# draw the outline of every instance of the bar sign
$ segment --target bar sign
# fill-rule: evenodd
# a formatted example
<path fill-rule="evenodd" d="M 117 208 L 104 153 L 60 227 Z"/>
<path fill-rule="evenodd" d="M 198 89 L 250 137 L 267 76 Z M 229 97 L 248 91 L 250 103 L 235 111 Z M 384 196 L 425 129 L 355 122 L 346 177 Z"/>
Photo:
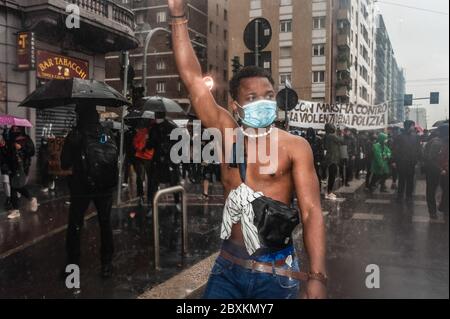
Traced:
<path fill-rule="evenodd" d="M 36 66 L 35 47 L 35 36 L 33 32 L 19 32 L 17 35 L 17 70 L 21 71 L 25 71 L 34 70 Z"/>

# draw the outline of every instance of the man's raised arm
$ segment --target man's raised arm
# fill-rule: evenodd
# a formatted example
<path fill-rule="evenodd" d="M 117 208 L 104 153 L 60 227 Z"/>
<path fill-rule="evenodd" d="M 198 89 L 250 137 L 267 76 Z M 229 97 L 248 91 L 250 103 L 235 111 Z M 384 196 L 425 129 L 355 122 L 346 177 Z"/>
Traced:
<path fill-rule="evenodd" d="M 210 91 L 204 82 L 201 66 L 195 54 L 190 40 L 185 9 L 184 0 L 168 0 L 169 8 L 172 19 L 172 39 L 175 58 L 179 73 L 182 80 L 190 93 L 191 101 L 198 117 L 202 121 L 202 125 L 208 128 L 217 128 L 222 130 L 228 127 L 235 127 L 236 124 L 230 113 L 216 104 L 215 100 Z"/>

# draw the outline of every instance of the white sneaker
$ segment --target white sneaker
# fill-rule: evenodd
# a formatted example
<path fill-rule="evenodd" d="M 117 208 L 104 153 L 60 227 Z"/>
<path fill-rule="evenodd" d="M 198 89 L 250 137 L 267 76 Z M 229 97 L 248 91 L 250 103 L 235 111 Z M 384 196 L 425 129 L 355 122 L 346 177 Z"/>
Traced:
<path fill-rule="evenodd" d="M 128 188 L 129 186 L 129 184 L 127 183 L 123 183 L 122 186 L 122 188 Z"/>
<path fill-rule="evenodd" d="M 52 181 L 50 185 L 50 189 L 52 190 L 55 190 L 56 186 L 55 181 Z"/>
<path fill-rule="evenodd" d="M 43 188 L 42 191 L 44 193 L 48 193 L 49 192 L 49 188 Z"/>
<path fill-rule="evenodd" d="M 331 193 L 326 195 L 325 194 L 325 199 L 334 201 L 337 200 L 337 196 L 333 193 Z"/>
<path fill-rule="evenodd" d="M 9 212 L 8 219 L 16 219 L 20 217 L 20 211 L 18 210 L 12 210 L 10 211 Z"/>
<path fill-rule="evenodd" d="M 30 202 L 30 208 L 31 212 L 37 212 L 38 210 L 39 205 L 37 201 L 37 198 L 32 198 L 32 200 Z"/>
<path fill-rule="evenodd" d="M 182 205 L 180 204 L 176 204 L 176 209 L 180 212 L 182 212 Z"/>

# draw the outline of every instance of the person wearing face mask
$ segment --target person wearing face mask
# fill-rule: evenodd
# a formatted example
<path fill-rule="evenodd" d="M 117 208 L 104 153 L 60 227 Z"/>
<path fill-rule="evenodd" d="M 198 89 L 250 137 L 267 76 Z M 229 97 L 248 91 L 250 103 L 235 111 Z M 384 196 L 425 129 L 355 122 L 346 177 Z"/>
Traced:
<path fill-rule="evenodd" d="M 411 203 L 413 199 L 414 186 L 415 180 L 415 173 L 416 165 L 420 160 L 422 152 L 421 148 L 420 139 L 416 133 L 415 122 L 409 120 L 404 122 L 404 131 L 395 140 L 393 146 L 393 166 L 398 172 L 398 201 L 403 201 L 406 195 L 407 202 Z"/>
<path fill-rule="evenodd" d="M 204 81 L 201 67 L 193 49 L 189 36 L 188 21 L 183 0 L 168 0 L 171 22 L 175 60 L 181 77 L 190 95 L 195 112 L 205 128 L 215 128 L 222 133 L 221 157 L 221 180 L 227 200 L 224 207 L 221 237 L 223 241 L 221 252 L 212 270 L 204 295 L 205 299 L 293 299 L 299 297 L 301 280 L 305 282 L 305 297 L 314 299 L 326 297 L 327 273 L 325 265 L 325 228 L 321 206 L 319 182 L 315 171 L 313 153 L 310 146 L 306 140 L 274 127 L 277 116 L 275 84 L 271 74 L 258 67 L 245 67 L 234 75 L 229 85 L 234 116 L 225 108 L 218 105 Z M 301 272 L 292 239 L 292 225 L 296 226 L 301 218 L 303 223 L 305 246 L 309 256 L 308 272 Z M 295 195 L 298 199 L 299 212 L 290 207 Z M 260 145 L 261 140 L 266 142 L 266 147 L 248 147 L 251 143 Z M 281 220 L 275 221 L 270 216 L 279 216 Z M 280 224 L 288 226 L 284 231 L 279 228 Z M 263 161 L 269 156 L 271 165 Z M 231 153 L 233 158 L 224 158 Z"/>

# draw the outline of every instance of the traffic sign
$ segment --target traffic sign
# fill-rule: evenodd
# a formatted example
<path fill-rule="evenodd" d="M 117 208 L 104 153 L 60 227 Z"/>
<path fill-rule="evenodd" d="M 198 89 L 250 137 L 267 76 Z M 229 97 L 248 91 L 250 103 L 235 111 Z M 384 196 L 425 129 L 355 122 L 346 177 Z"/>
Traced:
<path fill-rule="evenodd" d="M 298 105 L 299 99 L 298 95 L 294 90 L 289 88 L 285 88 L 278 93 L 277 98 L 277 104 L 280 109 L 284 111 L 291 111 Z"/>
<path fill-rule="evenodd" d="M 249 23 L 246 28 L 244 34 L 244 42 L 247 48 L 251 51 L 261 51 L 265 49 L 271 41 L 272 37 L 272 29 L 270 23 L 267 19 L 263 18 L 256 18 Z"/>

